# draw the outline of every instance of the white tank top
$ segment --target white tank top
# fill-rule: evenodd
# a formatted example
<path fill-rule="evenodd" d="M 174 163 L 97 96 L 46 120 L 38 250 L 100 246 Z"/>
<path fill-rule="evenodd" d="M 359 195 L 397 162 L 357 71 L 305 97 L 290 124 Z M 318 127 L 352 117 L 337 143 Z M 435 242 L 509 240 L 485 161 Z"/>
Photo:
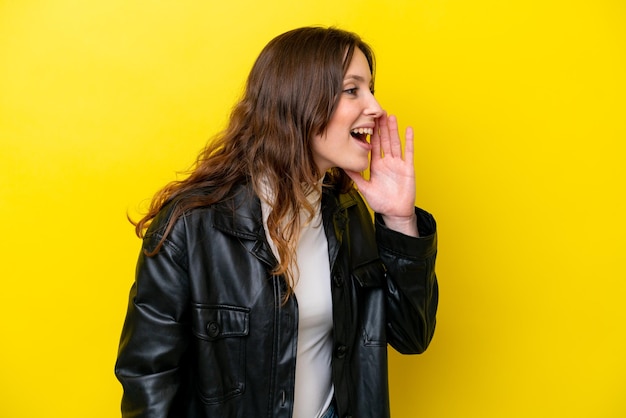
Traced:
<path fill-rule="evenodd" d="M 315 218 L 308 224 L 303 224 L 296 251 L 299 276 L 295 277 L 296 283 L 294 290 L 298 306 L 298 328 L 294 407 L 293 418 L 320 418 L 330 405 L 334 392 L 332 383 L 331 364 L 333 344 L 332 333 L 332 304 L 328 245 L 321 217 L 319 193 L 309 196 L 310 201 L 315 204 Z M 267 230 L 267 220 L 270 208 L 261 198 L 264 227 L 267 239 L 277 260 L 278 254 Z"/>

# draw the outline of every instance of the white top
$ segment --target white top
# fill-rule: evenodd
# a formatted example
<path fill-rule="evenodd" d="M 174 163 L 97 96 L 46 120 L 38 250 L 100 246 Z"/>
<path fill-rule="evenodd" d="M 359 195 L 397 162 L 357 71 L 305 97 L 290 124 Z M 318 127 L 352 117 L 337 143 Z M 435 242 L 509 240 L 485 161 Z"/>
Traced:
<path fill-rule="evenodd" d="M 311 223 L 305 224 L 306 216 L 302 214 L 303 223 L 296 251 L 298 276 L 294 277 L 296 284 L 294 290 L 298 308 L 298 328 L 294 407 L 293 418 L 320 418 L 330 405 L 334 393 L 331 371 L 331 362 L 333 345 L 332 332 L 332 304 L 328 245 L 321 217 L 319 191 L 310 195 L 309 200 L 315 206 L 315 216 Z M 261 198 L 261 205 L 266 236 L 275 256 L 279 259 L 275 246 L 267 231 L 267 220 L 270 209 L 267 203 Z"/>

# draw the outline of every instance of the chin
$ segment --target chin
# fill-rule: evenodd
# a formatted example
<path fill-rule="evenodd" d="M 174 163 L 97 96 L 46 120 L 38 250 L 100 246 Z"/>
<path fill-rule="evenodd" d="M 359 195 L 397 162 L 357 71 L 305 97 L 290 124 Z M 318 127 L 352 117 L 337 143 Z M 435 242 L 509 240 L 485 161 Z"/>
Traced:
<path fill-rule="evenodd" d="M 358 172 L 362 172 L 368 169 L 370 163 L 368 155 L 367 155 L 362 158 L 356 157 L 358 158 L 350 158 L 343 161 L 335 161 L 334 167 L 339 168 L 345 171 Z"/>
<path fill-rule="evenodd" d="M 370 163 L 368 158 L 367 157 L 361 165 L 360 164 L 357 170 L 354 171 L 357 171 L 362 172 L 368 169 L 369 169 Z"/>
<path fill-rule="evenodd" d="M 355 172 L 362 172 L 368 169 L 369 167 L 369 161 L 368 163 L 361 165 L 355 165 L 351 167 L 341 167 L 345 170 Z"/>

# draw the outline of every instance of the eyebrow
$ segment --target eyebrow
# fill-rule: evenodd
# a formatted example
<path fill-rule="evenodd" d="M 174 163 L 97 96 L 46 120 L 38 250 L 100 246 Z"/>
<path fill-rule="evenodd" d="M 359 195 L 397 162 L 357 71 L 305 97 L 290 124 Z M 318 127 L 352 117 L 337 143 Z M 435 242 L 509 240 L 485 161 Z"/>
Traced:
<path fill-rule="evenodd" d="M 351 80 L 355 80 L 361 82 L 365 82 L 365 78 L 359 75 L 358 75 L 349 74 L 344 77 L 344 81 Z"/>
<path fill-rule="evenodd" d="M 364 83 L 365 83 L 365 78 L 359 75 L 353 74 L 347 74 L 344 79 L 344 83 L 345 82 L 353 80 L 357 82 Z M 368 85 L 370 89 L 373 89 L 373 80 L 370 78 Z"/>

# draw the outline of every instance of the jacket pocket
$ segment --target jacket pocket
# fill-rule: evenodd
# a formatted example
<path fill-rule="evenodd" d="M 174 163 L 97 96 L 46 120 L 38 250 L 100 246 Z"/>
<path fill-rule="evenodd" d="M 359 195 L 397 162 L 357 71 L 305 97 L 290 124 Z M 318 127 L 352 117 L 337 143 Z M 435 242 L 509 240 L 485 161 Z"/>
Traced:
<path fill-rule="evenodd" d="M 361 266 L 353 270 L 352 275 L 360 293 L 359 301 L 359 319 L 361 326 L 361 338 L 364 346 L 386 346 L 386 342 L 385 325 L 386 321 L 385 312 L 385 269 L 380 260 L 376 260 Z"/>
<path fill-rule="evenodd" d="M 206 404 L 216 404 L 240 395 L 245 391 L 246 336 L 249 332 L 249 320 L 250 308 L 222 305 L 213 306 L 196 304 L 193 308 L 192 331 L 196 337 L 195 341 L 196 347 L 197 386 L 200 396 Z"/>

